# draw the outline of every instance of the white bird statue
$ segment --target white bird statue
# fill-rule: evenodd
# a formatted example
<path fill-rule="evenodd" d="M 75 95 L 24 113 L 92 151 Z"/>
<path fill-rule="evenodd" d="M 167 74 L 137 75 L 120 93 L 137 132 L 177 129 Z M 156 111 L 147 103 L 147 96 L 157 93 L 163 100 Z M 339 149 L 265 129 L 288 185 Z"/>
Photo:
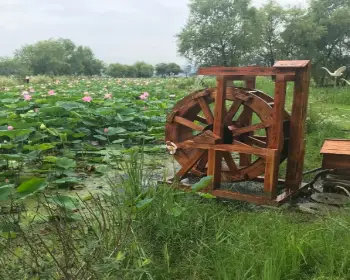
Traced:
<path fill-rule="evenodd" d="M 350 81 L 349 81 L 345 79 L 340 79 L 344 81 L 350 86 Z"/>
<path fill-rule="evenodd" d="M 334 86 L 336 87 L 337 82 L 337 78 L 343 75 L 343 73 L 346 69 L 346 66 L 343 66 L 339 68 L 334 72 L 333 73 L 329 71 L 326 67 L 322 67 L 322 69 L 326 70 L 330 76 L 334 77 L 335 78 L 335 82 Z"/>

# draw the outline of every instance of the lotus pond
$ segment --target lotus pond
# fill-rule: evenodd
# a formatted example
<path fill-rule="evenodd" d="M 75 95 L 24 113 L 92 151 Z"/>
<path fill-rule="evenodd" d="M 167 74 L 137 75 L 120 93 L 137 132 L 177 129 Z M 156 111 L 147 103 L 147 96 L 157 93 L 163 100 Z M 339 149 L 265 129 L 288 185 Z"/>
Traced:
<path fill-rule="evenodd" d="M 84 188 L 84 179 L 88 176 L 98 176 L 117 168 L 111 165 L 111 159 L 123 155 L 132 147 L 143 145 L 145 152 L 149 154 L 165 152 L 163 143 L 164 125 L 166 113 L 175 104 L 175 99 L 168 96 L 179 98 L 186 93 L 179 88 L 177 80 L 151 79 L 145 80 L 97 78 L 87 79 L 60 79 L 48 84 L 29 84 L 0 89 L 0 183 L 0 199 L 5 201 L 11 193 L 22 198 L 43 188 L 55 189 L 76 188 Z"/>

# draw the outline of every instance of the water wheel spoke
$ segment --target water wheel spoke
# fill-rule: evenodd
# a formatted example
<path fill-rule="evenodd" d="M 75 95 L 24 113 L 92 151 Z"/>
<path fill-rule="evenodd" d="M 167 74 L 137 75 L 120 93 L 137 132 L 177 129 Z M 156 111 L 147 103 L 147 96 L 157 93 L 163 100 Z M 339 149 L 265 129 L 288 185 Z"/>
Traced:
<path fill-rule="evenodd" d="M 248 136 L 247 139 L 249 143 L 249 144 L 258 146 L 259 147 L 266 147 L 267 143 L 266 142 L 261 140 L 255 136 Z"/>
<path fill-rule="evenodd" d="M 176 176 L 179 180 L 183 179 L 186 174 L 191 170 L 200 159 L 206 151 L 204 150 L 196 150 L 192 156 L 188 159 L 187 163 L 183 165 L 183 166 L 178 172 L 176 175 Z"/>
<path fill-rule="evenodd" d="M 203 131 L 204 129 L 204 127 L 193 122 L 182 117 L 176 116 L 173 121 L 179 124 L 183 125 L 197 131 Z"/>
<path fill-rule="evenodd" d="M 194 120 L 195 120 L 207 125 L 208 123 L 207 119 L 204 118 L 200 116 L 195 116 Z"/>
<path fill-rule="evenodd" d="M 205 152 L 199 161 L 197 165 L 196 169 L 200 171 L 204 171 L 204 169 L 205 169 L 208 162 L 208 151 L 205 151 Z"/>
<path fill-rule="evenodd" d="M 232 121 L 232 120 L 238 111 L 243 102 L 243 100 L 236 99 L 231 106 L 226 115 L 224 121 L 226 125 L 230 125 Z"/>
<path fill-rule="evenodd" d="M 244 127 L 239 128 L 232 131 L 233 136 L 237 136 L 243 134 L 255 131 L 261 129 L 266 128 L 270 126 L 270 123 L 268 122 L 262 122 L 260 123 Z"/>
<path fill-rule="evenodd" d="M 199 98 L 198 97 L 198 102 L 206 119 L 208 124 L 212 124 L 214 122 L 214 118 L 213 114 L 206 101 L 203 97 Z"/>
<path fill-rule="evenodd" d="M 230 153 L 228 152 L 222 152 L 222 155 L 229 168 L 229 169 L 233 174 L 237 174 L 239 171 L 239 170 Z"/>

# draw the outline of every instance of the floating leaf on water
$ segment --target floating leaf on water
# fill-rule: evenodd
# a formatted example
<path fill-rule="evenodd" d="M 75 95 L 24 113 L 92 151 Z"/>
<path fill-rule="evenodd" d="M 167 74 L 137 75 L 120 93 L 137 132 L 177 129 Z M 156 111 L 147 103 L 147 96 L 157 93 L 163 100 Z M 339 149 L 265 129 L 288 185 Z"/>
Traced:
<path fill-rule="evenodd" d="M 56 144 L 48 143 L 41 143 L 43 144 L 29 145 L 25 145 L 22 147 L 26 150 L 31 150 L 31 151 L 35 150 L 42 151 L 49 150 L 55 148 Z"/>
<path fill-rule="evenodd" d="M 201 178 L 199 182 L 195 184 L 193 184 L 191 188 L 192 190 L 192 192 L 196 192 L 205 188 L 208 187 L 212 180 L 213 176 L 207 176 L 202 178 Z"/>
<path fill-rule="evenodd" d="M 81 207 L 81 202 L 77 197 L 62 195 L 55 195 L 48 198 L 48 202 L 57 206 L 68 209 L 69 210 L 73 210 L 78 208 Z"/>
<path fill-rule="evenodd" d="M 111 143 L 116 144 L 122 143 L 126 141 L 126 139 L 117 139 L 119 140 L 115 140 Z"/>
<path fill-rule="evenodd" d="M 10 185 L 4 185 L 0 187 L 0 201 L 6 201 L 9 197 L 9 196 L 14 190 L 14 185 L 12 184 L 8 184 Z"/>
<path fill-rule="evenodd" d="M 94 135 L 93 137 L 100 140 L 105 141 L 107 140 L 107 138 L 101 135 Z"/>
<path fill-rule="evenodd" d="M 75 160 L 64 157 L 60 158 L 57 158 L 56 162 L 56 166 L 58 166 L 60 168 L 66 169 L 75 168 L 76 166 L 76 162 Z"/>
<path fill-rule="evenodd" d="M 109 168 L 108 167 L 107 165 L 98 165 L 97 167 L 96 165 L 96 170 L 98 173 L 102 173 L 103 174 L 107 172 Z"/>
<path fill-rule="evenodd" d="M 34 177 L 29 180 L 22 183 L 16 190 L 18 197 L 22 199 L 28 196 L 32 195 L 41 190 L 45 189 L 47 186 L 47 182 L 46 180 L 42 178 L 38 178 Z"/>
<path fill-rule="evenodd" d="M 54 183 L 58 184 L 73 183 L 77 183 L 81 181 L 79 178 L 75 177 L 65 177 L 54 181 Z"/>
<path fill-rule="evenodd" d="M 13 130 L 0 130 L 0 136 L 6 136 L 10 138 L 13 138 L 24 135 L 28 135 L 34 131 L 30 129 L 15 129 Z"/>

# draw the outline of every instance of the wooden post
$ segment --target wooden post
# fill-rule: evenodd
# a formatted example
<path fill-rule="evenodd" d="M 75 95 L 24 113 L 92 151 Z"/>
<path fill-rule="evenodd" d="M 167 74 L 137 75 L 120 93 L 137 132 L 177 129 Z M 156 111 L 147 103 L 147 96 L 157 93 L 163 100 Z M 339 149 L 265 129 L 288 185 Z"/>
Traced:
<path fill-rule="evenodd" d="M 217 94 L 215 99 L 214 118 L 213 129 L 213 133 L 221 139 L 215 141 L 218 144 L 222 143 L 223 136 L 224 130 L 224 126 L 226 90 L 226 78 L 223 76 L 217 76 Z M 209 186 L 209 190 L 216 189 L 220 187 L 221 180 L 222 158 L 222 152 L 217 150 L 210 149 L 208 153 L 209 157 L 208 162 L 208 176 L 213 176 L 212 184 Z"/>
<path fill-rule="evenodd" d="M 269 199 L 275 199 L 277 195 L 277 190 L 279 166 L 279 151 L 275 149 L 271 149 L 269 154 L 266 158 L 265 167 L 264 190 L 264 195 Z"/>
<path fill-rule="evenodd" d="M 307 111 L 309 88 L 310 79 L 311 63 L 309 61 L 304 68 L 296 68 L 296 73 L 292 108 L 290 132 L 289 148 L 289 152 L 287 165 L 286 184 L 286 192 L 296 192 L 300 187 L 302 179 L 303 168 L 304 164 L 305 144 L 304 136 Z"/>
<path fill-rule="evenodd" d="M 273 117 L 274 121 L 272 127 L 272 139 L 271 143 L 268 148 L 272 149 L 270 155 L 266 157 L 265 179 L 264 182 L 264 192 L 267 197 L 271 199 L 275 199 L 277 194 L 277 190 L 279 170 L 280 154 L 284 143 L 283 130 L 284 115 L 286 94 L 286 83 L 284 75 L 277 75 L 275 83 L 274 104 L 274 110 Z"/>

